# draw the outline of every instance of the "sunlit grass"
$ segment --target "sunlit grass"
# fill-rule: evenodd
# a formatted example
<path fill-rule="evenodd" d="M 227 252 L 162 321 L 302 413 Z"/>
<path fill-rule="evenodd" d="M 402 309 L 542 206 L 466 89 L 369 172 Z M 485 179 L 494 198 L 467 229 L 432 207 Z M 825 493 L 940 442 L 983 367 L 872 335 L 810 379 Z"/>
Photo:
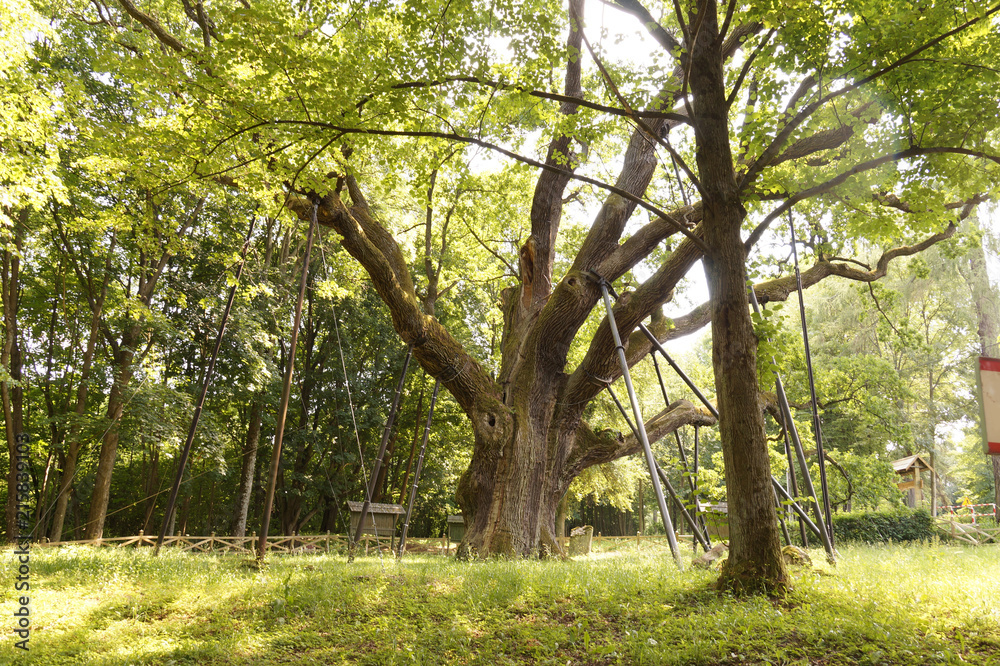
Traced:
<path fill-rule="evenodd" d="M 787 664 L 1000 664 L 1000 547 L 922 546 L 842 549 L 838 567 L 796 572 L 794 592 L 784 601 L 728 599 L 712 590 L 716 573 L 696 570 L 678 572 L 663 549 L 629 547 L 573 561 L 494 561 L 463 563 L 439 556 L 409 556 L 399 564 L 390 558 L 366 557 L 351 563 L 336 555 L 274 557 L 263 571 L 249 567 L 245 557 L 166 552 L 154 560 L 146 550 L 74 548 L 32 551 L 32 629 L 30 659 L 13 651 L 11 637 L 0 650 L 0 663 L 75 664 L 244 664 L 279 663 L 384 664 Z M 11 619 L 15 596 L 9 570 L 2 589 L 0 614 Z"/>

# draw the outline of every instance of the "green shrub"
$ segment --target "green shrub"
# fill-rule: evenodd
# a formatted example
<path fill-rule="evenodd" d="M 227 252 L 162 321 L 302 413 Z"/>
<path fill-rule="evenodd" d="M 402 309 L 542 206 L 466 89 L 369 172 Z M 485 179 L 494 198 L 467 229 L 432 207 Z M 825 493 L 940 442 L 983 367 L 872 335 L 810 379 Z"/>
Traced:
<path fill-rule="evenodd" d="M 836 540 L 847 542 L 878 543 L 924 541 L 934 538 L 933 521 L 929 513 L 923 509 L 900 508 L 887 511 L 837 514 L 833 515 L 833 529 Z"/>

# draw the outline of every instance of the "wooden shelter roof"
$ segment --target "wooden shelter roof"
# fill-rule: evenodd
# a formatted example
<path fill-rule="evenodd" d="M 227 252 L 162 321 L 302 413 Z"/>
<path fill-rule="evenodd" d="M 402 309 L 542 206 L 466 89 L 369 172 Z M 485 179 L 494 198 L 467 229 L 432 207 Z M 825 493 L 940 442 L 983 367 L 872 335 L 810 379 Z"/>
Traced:
<path fill-rule="evenodd" d="M 372 503 L 368 506 L 371 513 L 390 514 L 401 514 L 405 513 L 403 507 L 398 504 Z M 360 513 L 363 507 L 363 502 L 348 501 L 347 503 L 351 512 Z"/>
<path fill-rule="evenodd" d="M 920 455 L 913 455 L 904 458 L 898 459 L 892 462 L 893 467 L 897 474 L 905 474 L 915 470 L 934 470 Z"/>

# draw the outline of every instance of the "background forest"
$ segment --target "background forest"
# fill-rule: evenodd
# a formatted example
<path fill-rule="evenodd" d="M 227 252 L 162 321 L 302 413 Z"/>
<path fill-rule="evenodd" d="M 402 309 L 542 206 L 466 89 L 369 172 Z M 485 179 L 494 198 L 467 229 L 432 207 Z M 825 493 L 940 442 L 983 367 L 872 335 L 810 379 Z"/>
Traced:
<path fill-rule="evenodd" d="M 2 246 L 3 345 L 0 382 L 8 447 L 0 448 L 0 470 L 8 471 L 15 432 L 32 434 L 30 466 L 36 536 L 57 540 L 86 538 L 101 451 L 113 450 L 104 537 L 157 531 L 245 236 L 250 249 L 170 533 L 241 534 L 258 529 L 299 275 L 308 268 L 309 277 L 271 532 L 347 532 L 346 501 L 361 500 L 406 352 L 385 308 L 361 267 L 349 258 L 332 230 L 323 230 L 305 267 L 305 224 L 260 192 L 229 187 L 225 168 L 198 179 L 188 169 L 184 146 L 196 136 L 198 119 L 179 95 L 141 81 L 182 76 L 159 61 L 140 64 L 127 59 L 133 42 L 106 28 L 113 20 L 100 12 L 52 21 L 27 0 L 15 0 L 0 12 L 0 242 Z M 978 354 L 996 355 L 1000 321 L 997 212 L 982 202 L 954 236 L 913 257 L 895 260 L 887 277 L 871 284 L 829 279 L 806 292 L 806 311 L 836 510 L 872 509 L 902 503 L 890 461 L 915 453 L 931 459 L 943 481 L 939 504 L 998 501 L 996 462 L 981 454 L 973 361 Z M 503 329 L 500 294 L 519 279 L 519 251 L 529 234 L 533 171 L 474 150 L 448 163 L 450 146 L 427 144 L 422 178 L 385 169 L 377 186 L 380 211 L 406 223 L 396 232 L 423 304 L 490 373 L 499 371 Z M 467 417 L 446 391 L 438 399 L 411 535 L 439 536 L 456 508 L 455 488 L 471 457 L 473 436 Z M 561 510 L 569 525 L 597 521 L 598 507 L 612 507 L 606 523 L 622 533 L 657 530 L 655 505 L 640 461 L 628 458 L 588 469 L 572 485 Z M 782 373 L 804 438 L 810 439 L 809 393 L 797 307 L 773 302 L 757 322 L 763 386 L 773 386 L 772 372 Z M 408 489 L 434 380 L 412 366 L 373 502 L 401 502 Z M 722 456 L 716 429 L 700 428 L 700 483 L 708 499 L 725 499 Z M 689 374 L 711 395 L 711 343 L 706 330 L 669 347 Z M 572 191 L 561 243 L 578 244 L 602 192 L 585 186 Z M 788 245 L 756 255 L 749 269 L 755 282 L 789 273 Z M 634 368 L 641 401 L 654 413 L 663 400 L 649 359 Z M 629 430 L 606 395 L 587 407 L 592 429 Z M 823 251 L 827 243 L 817 211 L 804 211 L 807 252 Z M 673 297 L 679 313 L 698 303 L 699 283 L 686 281 Z M 773 473 L 785 473 L 780 431 L 770 424 Z M 14 533 L 12 475 L 6 474 L 4 536 Z M 661 461 L 677 461 L 676 441 L 668 437 L 655 445 Z M 594 151 L 620 149 L 621 138 L 595 135 Z M 274 160 L 305 161 L 312 147 L 295 147 Z M 690 399 L 681 381 L 666 372 L 668 393 Z M 624 281 L 640 283 L 652 269 L 639 263 Z M 678 437 L 691 452 L 695 430 L 685 427 Z M 557 275 L 567 268 L 570 256 L 556 252 Z M 687 483 L 669 463 L 675 487 Z M 593 314 L 585 327 L 595 331 L 601 319 Z M 569 356 L 581 360 L 586 349 L 579 345 Z"/>

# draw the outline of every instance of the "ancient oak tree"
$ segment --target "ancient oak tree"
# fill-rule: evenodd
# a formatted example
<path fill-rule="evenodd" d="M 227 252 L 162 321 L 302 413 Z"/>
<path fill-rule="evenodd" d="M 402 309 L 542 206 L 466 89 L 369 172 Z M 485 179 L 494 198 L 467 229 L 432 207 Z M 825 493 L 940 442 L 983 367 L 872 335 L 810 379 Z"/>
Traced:
<path fill-rule="evenodd" d="M 783 215 L 792 208 L 803 219 L 812 265 L 804 272 L 807 285 L 833 275 L 868 282 L 883 276 L 893 258 L 913 254 L 955 233 L 955 222 L 996 188 L 998 7 L 976 2 L 751 2 L 615 0 L 606 6 L 594 3 L 444 1 L 294 4 L 249 0 L 226 12 L 210 3 L 164 2 L 152 9 L 120 0 L 115 5 L 81 8 L 80 15 L 116 34 L 119 68 L 177 114 L 176 144 L 190 167 L 179 179 L 199 178 L 272 205 L 274 201 L 306 220 L 318 204 L 318 219 L 364 269 L 423 370 L 440 380 L 465 412 L 475 434 L 473 457 L 457 491 L 468 527 L 466 545 L 483 554 L 528 555 L 554 542 L 558 501 L 581 470 L 638 451 L 635 439 L 588 425 L 587 408 L 619 374 L 608 324 L 587 325 L 600 300 L 599 281 L 630 280 L 614 314 L 632 364 L 649 354 L 650 344 L 634 330 L 644 319 L 662 341 L 711 323 L 715 380 L 732 523 L 731 554 L 721 582 L 734 590 L 780 591 L 784 584 L 757 372 L 757 343 L 747 305 L 748 265 L 762 280 L 755 288 L 762 302 L 785 299 L 794 282 L 767 262 L 787 237 Z M 448 291 L 414 227 L 443 240 L 448 225 L 461 225 L 510 271 L 495 305 L 503 312 L 501 341 L 493 358 L 484 358 L 454 320 L 446 327 L 435 310 Z M 447 172 L 470 180 L 485 171 L 519 184 L 530 166 L 535 181 L 511 196 L 512 215 L 525 221 L 516 254 L 506 251 L 476 206 L 487 194 L 472 187 L 439 198 L 434 178 Z M 712 300 L 683 317 L 668 319 L 660 311 L 675 287 L 702 261 Z M 678 401 L 648 420 L 652 437 L 713 419 L 687 401 Z M 408 191 L 422 212 L 396 203 Z"/>

